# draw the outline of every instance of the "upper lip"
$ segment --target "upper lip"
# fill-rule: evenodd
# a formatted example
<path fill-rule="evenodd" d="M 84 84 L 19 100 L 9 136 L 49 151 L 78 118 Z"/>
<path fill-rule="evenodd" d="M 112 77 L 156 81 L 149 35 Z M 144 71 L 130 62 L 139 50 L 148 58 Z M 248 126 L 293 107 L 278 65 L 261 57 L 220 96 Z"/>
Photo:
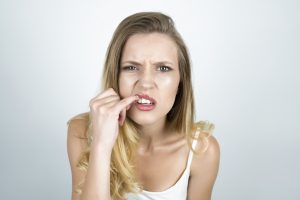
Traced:
<path fill-rule="evenodd" d="M 149 100 L 154 104 L 156 104 L 156 100 L 153 98 L 145 94 L 135 94 L 140 98 L 141 98 Z"/>

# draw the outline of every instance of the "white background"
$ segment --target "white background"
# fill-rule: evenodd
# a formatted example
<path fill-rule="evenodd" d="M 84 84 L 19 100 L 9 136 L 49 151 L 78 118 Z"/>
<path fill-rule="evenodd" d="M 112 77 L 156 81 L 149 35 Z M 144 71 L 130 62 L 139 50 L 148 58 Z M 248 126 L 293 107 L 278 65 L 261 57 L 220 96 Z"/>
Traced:
<path fill-rule="evenodd" d="M 300 130 L 299 125 L 300 113 L 299 44 L 300 26 L 299 1 L 285 0 L 254 0 L 182 1 L 166 0 L 160 1 L 130 0 L 126 1 L 66 0 L 22 0 L 0 0 L 0 57 L 1 131 L 0 148 L 1 168 L 0 199 L 11 200 L 61 200 L 70 199 L 71 189 L 71 178 L 66 149 L 66 123 L 69 118 L 79 113 L 88 111 L 88 101 L 98 93 L 105 53 L 113 32 L 120 21 L 128 15 L 141 11 L 160 11 L 171 16 L 189 48 L 193 66 L 193 78 L 198 120 L 209 120 L 216 125 L 214 134 L 221 146 L 221 162 L 219 174 L 213 192 L 213 199 L 222 200 L 296 200 L 300 199 L 300 162 L 299 158 L 300 146 Z"/>

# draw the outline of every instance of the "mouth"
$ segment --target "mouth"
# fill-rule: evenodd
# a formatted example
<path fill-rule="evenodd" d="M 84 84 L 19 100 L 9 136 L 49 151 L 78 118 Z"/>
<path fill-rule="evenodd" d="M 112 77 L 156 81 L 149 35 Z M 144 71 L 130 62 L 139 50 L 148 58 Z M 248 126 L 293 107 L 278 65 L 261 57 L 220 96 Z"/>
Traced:
<path fill-rule="evenodd" d="M 135 94 L 140 98 L 135 102 L 134 106 L 135 105 L 138 110 L 143 111 L 149 111 L 153 110 L 156 106 L 156 100 L 153 98 L 147 95 L 143 94 Z"/>
<path fill-rule="evenodd" d="M 135 95 L 139 97 L 139 98 L 136 102 L 136 103 L 146 105 L 154 105 L 156 104 L 156 100 L 153 98 L 147 95 L 143 94 L 137 94 Z"/>

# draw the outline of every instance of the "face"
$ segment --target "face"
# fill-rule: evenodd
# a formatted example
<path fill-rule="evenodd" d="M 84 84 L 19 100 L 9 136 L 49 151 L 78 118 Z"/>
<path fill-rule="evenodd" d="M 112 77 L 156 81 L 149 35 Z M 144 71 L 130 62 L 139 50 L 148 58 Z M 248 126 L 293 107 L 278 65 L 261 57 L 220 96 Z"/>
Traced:
<path fill-rule="evenodd" d="M 155 102 L 154 105 L 144 104 L 140 104 L 134 103 L 126 115 L 139 125 L 152 125 L 160 121 L 165 121 L 167 113 L 170 111 L 175 101 L 176 96 L 180 80 L 178 61 L 177 48 L 176 44 L 168 35 L 160 33 L 150 33 L 146 34 L 135 34 L 128 39 L 123 50 L 120 63 L 119 86 L 120 94 L 121 98 L 136 94 L 145 95 L 145 99 L 150 99 L 151 103 Z"/>

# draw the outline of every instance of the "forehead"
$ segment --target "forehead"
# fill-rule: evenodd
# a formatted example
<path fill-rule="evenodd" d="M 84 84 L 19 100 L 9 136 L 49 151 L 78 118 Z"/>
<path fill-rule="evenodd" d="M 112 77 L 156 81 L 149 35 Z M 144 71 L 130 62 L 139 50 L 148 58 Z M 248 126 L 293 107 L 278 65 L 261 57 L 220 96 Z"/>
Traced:
<path fill-rule="evenodd" d="M 129 59 L 133 59 L 138 61 L 151 60 L 156 61 L 167 60 L 171 61 L 175 64 L 177 64 L 177 46 L 171 37 L 165 34 L 161 33 L 143 33 L 139 34 L 136 34 L 130 37 L 127 41 L 124 47 L 122 54 L 122 61 Z"/>

